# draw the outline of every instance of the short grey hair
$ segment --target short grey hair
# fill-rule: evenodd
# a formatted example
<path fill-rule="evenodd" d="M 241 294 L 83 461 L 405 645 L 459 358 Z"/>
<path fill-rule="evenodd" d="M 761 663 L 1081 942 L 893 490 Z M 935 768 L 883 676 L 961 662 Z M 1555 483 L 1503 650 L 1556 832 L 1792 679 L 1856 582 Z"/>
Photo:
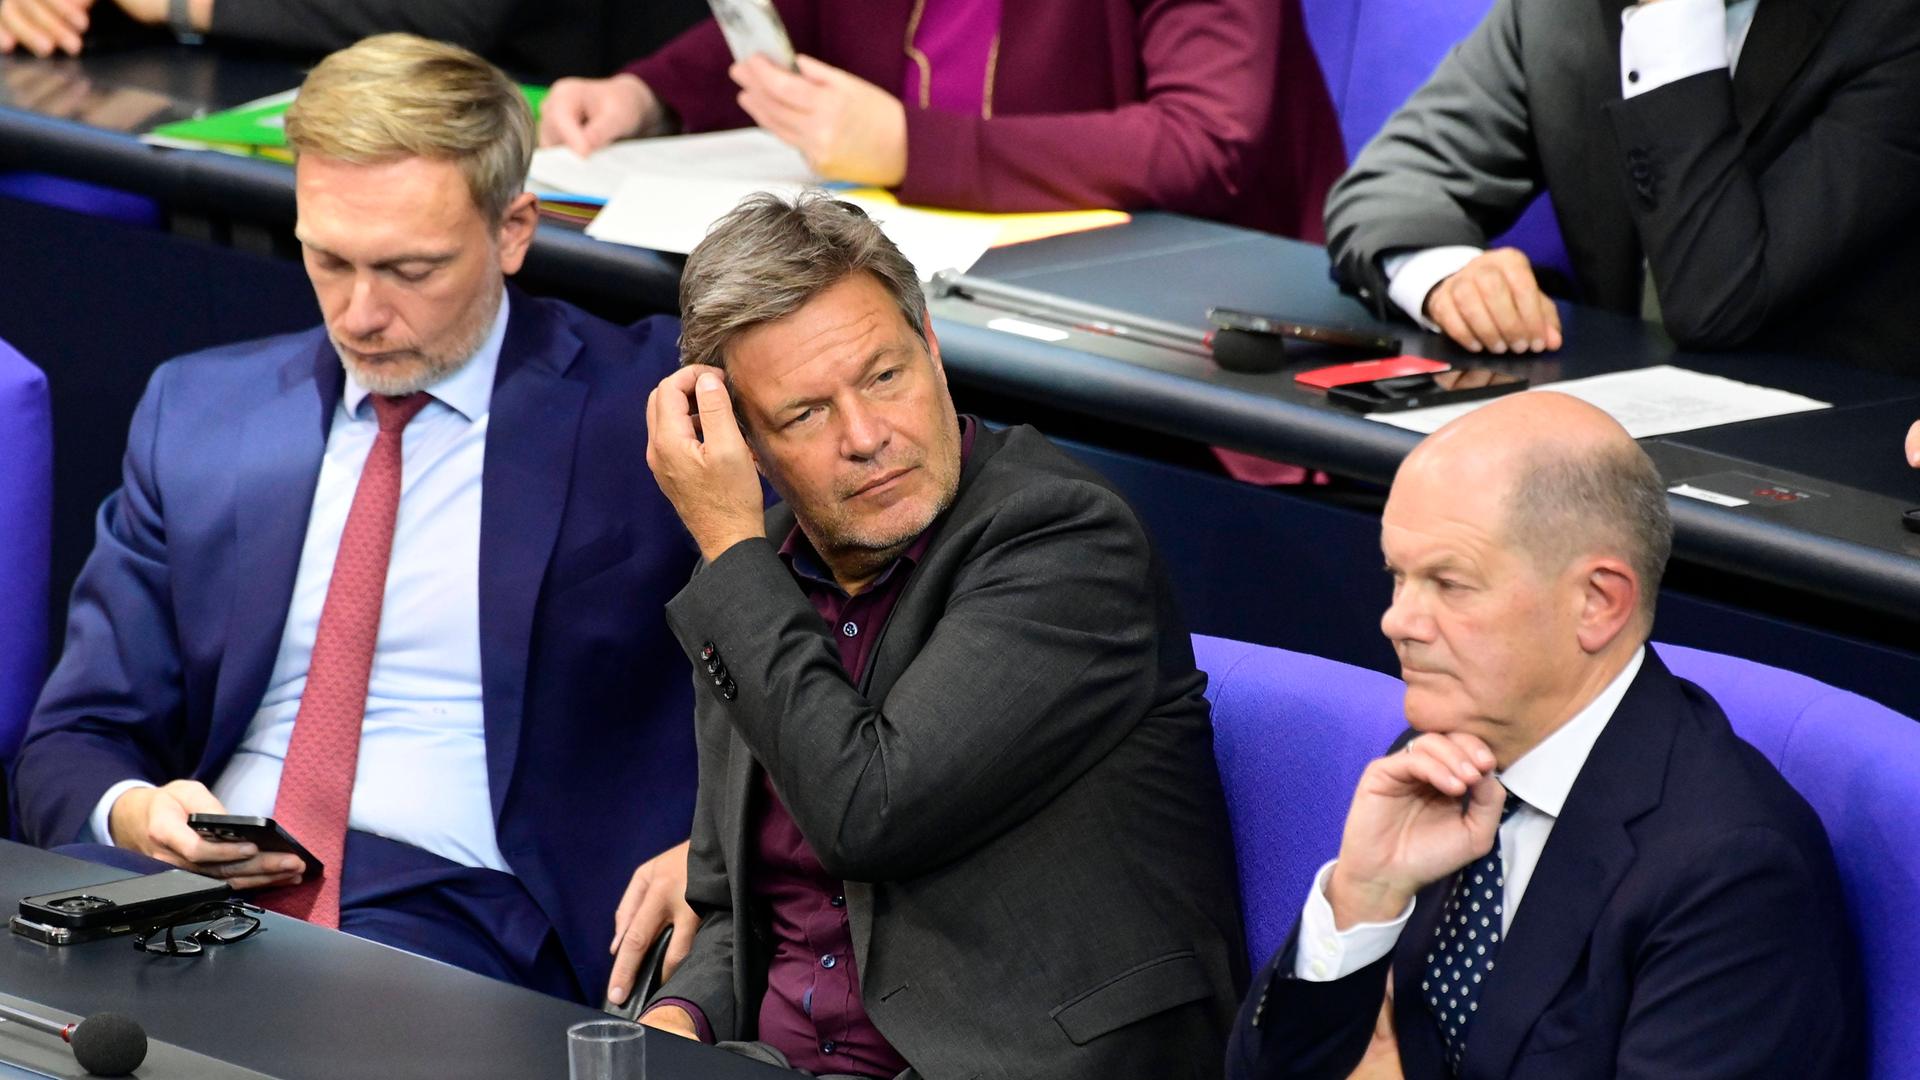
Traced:
<path fill-rule="evenodd" d="M 719 221 L 690 254 L 681 277 L 680 298 L 682 325 L 680 344 L 682 364 L 708 364 L 725 370 L 725 350 L 741 333 L 792 314 L 820 294 L 856 273 L 867 272 L 889 293 L 914 333 L 926 341 L 926 300 L 914 268 L 863 209 L 818 190 L 808 190 L 791 201 L 767 192 L 751 195 Z"/>
<path fill-rule="evenodd" d="M 1672 547 L 1672 525 L 1665 486 L 1656 467 L 1639 445 L 1627 439 L 1582 453 L 1568 446 L 1543 445 L 1524 461 L 1507 501 L 1507 528 L 1515 541 L 1545 567 L 1557 569 L 1582 553 L 1598 550 L 1622 557 L 1633 567 L 1639 579 L 1643 626 L 1651 627 L 1660 584 Z"/>

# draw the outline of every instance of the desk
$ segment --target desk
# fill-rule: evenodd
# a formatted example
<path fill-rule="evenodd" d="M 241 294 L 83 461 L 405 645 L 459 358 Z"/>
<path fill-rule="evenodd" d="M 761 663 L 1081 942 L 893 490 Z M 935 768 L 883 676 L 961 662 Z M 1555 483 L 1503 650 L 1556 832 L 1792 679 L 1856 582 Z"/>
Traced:
<path fill-rule="evenodd" d="M 603 1014 L 390 948 L 268 912 L 266 930 L 252 939 L 193 958 L 154 957 L 135 951 L 124 937 L 58 949 L 9 934 L 0 943 L 0 988 L 53 1009 L 80 1014 L 113 1010 L 137 1019 L 153 1038 L 281 1080 L 338 1080 L 345 1077 L 531 1080 L 567 1077 L 566 1028 Z M 0 840 L 0 881 L 6 882 L 8 915 L 19 897 L 113 879 L 114 870 Z M 676 1037 L 649 1036 L 649 1075 L 657 1080 L 768 1080 L 793 1075 Z"/>
<path fill-rule="evenodd" d="M 10 277 L 28 286 L 0 296 L 0 333 L 52 371 L 60 474 L 55 581 L 69 581 L 90 541 L 90 511 L 115 482 L 123 423 L 152 365 L 183 350 L 310 324 L 317 318 L 285 230 L 292 213 L 291 175 L 283 166 L 210 154 L 157 151 L 82 121 L 100 115 L 88 93 L 162 92 L 180 108 L 225 106 L 294 83 L 293 68 L 176 46 L 64 61 L 0 59 L 0 88 L 61 76 L 85 83 L 80 91 L 0 98 L 0 167 L 46 169 L 151 194 L 175 212 L 175 233 L 139 232 L 0 199 L 0 231 L 34 235 L 1 254 Z M 962 407 L 1076 436 L 1145 513 L 1176 573 L 1194 629 L 1300 648 L 1375 667 L 1392 663 L 1371 624 L 1384 594 L 1372 572 L 1377 522 L 1365 512 L 1340 514 L 1311 494 L 1242 490 L 1175 463 L 1167 452 L 1213 443 L 1307 464 L 1383 485 L 1417 437 L 1331 408 L 1281 375 L 1236 376 L 1197 359 L 1083 336 L 1052 345 L 993 331 L 965 303 L 936 303 L 935 323 Z M 1443 341 L 1396 326 L 1411 352 L 1525 371 L 1537 384 L 1670 360 L 1685 366 L 1806 394 L 1840 405 L 1835 411 L 1647 441 L 1647 450 L 1671 479 L 1733 470 L 1822 496 L 1799 506 L 1726 509 L 1676 499 L 1675 597 L 1663 602 L 1661 632 L 1669 639 L 1794 667 L 1920 716 L 1920 538 L 1901 530 L 1899 511 L 1920 502 L 1920 479 L 1898 471 L 1899 434 L 1879 446 L 1852 417 L 1920 416 L 1920 381 L 1801 358 L 1760 354 L 1680 355 L 1663 336 L 1635 319 L 1565 308 L 1569 347 L 1546 360 L 1502 361 L 1467 356 Z M 1174 215 L 1140 214 L 1131 225 L 990 252 L 974 273 L 1192 324 L 1210 304 L 1277 312 L 1323 321 L 1376 326 L 1361 305 L 1332 286 L 1321 248 Z M 676 261 L 543 225 L 521 282 L 619 320 L 674 307 Z M 1321 618 L 1304 629 L 1285 614 L 1296 602 L 1341 612 L 1337 628 Z M 1829 438 L 1832 429 L 1860 435 L 1857 445 Z M 100 321 L 108 301 L 128 314 Z M 193 244 L 181 232 L 235 245 Z M 1248 594 L 1246 581 L 1265 582 L 1265 595 Z M 157 283 L 140 268 L 166 267 Z"/>

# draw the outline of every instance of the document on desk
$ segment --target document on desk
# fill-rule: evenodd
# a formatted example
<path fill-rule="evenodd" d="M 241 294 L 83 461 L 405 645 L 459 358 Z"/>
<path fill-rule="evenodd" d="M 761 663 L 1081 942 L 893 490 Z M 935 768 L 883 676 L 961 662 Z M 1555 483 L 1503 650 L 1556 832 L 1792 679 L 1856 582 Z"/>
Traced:
<path fill-rule="evenodd" d="M 1792 393 L 1666 365 L 1645 368 L 1547 384 L 1526 392 L 1549 390 L 1574 396 L 1607 412 L 1637 439 L 1827 408 L 1831 404 Z M 1451 420 L 1490 403 L 1478 401 L 1397 412 L 1368 414 L 1369 419 L 1429 435 Z"/>
<path fill-rule="evenodd" d="M 543 147 L 534 153 L 529 179 L 551 191 L 611 199 L 627 177 L 639 175 L 692 181 L 715 180 L 746 184 L 803 186 L 822 183 L 797 150 L 760 128 L 747 128 L 699 134 L 635 139 L 615 143 L 583 159 L 565 146 Z"/>

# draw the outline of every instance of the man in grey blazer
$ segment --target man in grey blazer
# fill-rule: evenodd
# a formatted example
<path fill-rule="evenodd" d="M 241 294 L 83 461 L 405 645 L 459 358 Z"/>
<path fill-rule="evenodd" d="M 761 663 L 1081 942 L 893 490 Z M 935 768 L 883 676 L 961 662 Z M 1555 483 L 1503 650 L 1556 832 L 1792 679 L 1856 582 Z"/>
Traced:
<path fill-rule="evenodd" d="M 760 195 L 725 218 L 690 257 L 682 283 L 682 367 L 652 395 L 649 463 L 707 561 L 668 609 L 668 621 L 694 664 L 700 773 L 687 899 L 705 918 L 689 957 L 650 1005 L 644 1021 L 820 1075 L 1024 1080 L 1217 1077 L 1245 964 L 1232 859 L 1203 686 L 1165 574 L 1123 498 L 1028 427 L 996 432 L 955 413 L 915 272 L 861 211 L 816 193 L 791 204 Z M 785 500 L 763 512 L 756 466 Z"/>
<path fill-rule="evenodd" d="M 1920 268 L 1920 0 L 1496 0 L 1489 15 L 1362 152 L 1328 199 L 1328 235 L 1337 273 L 1384 317 L 1395 307 L 1475 351 L 1528 353 L 1559 347 L 1560 324 L 1522 252 L 1481 250 L 1543 190 L 1550 191 L 1582 302 L 1659 320 L 1683 348 L 1805 352 L 1883 369 L 1920 371 L 1920 311 L 1907 296 Z"/>

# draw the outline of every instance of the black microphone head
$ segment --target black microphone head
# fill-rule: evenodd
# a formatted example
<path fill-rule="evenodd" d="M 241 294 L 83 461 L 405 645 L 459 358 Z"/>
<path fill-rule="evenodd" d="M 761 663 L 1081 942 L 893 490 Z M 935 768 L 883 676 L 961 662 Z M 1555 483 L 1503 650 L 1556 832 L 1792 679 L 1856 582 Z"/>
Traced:
<path fill-rule="evenodd" d="M 78 1064 L 89 1074 L 109 1077 L 128 1076 L 142 1064 L 148 1052 L 148 1038 L 142 1027 L 131 1018 L 111 1012 L 101 1012 L 87 1017 L 75 1027 L 68 1039 Z"/>
<path fill-rule="evenodd" d="M 1288 360 L 1281 337 L 1222 328 L 1212 333 L 1211 350 L 1215 360 L 1221 368 L 1234 372 L 1255 374 L 1272 372 L 1285 365 Z"/>

